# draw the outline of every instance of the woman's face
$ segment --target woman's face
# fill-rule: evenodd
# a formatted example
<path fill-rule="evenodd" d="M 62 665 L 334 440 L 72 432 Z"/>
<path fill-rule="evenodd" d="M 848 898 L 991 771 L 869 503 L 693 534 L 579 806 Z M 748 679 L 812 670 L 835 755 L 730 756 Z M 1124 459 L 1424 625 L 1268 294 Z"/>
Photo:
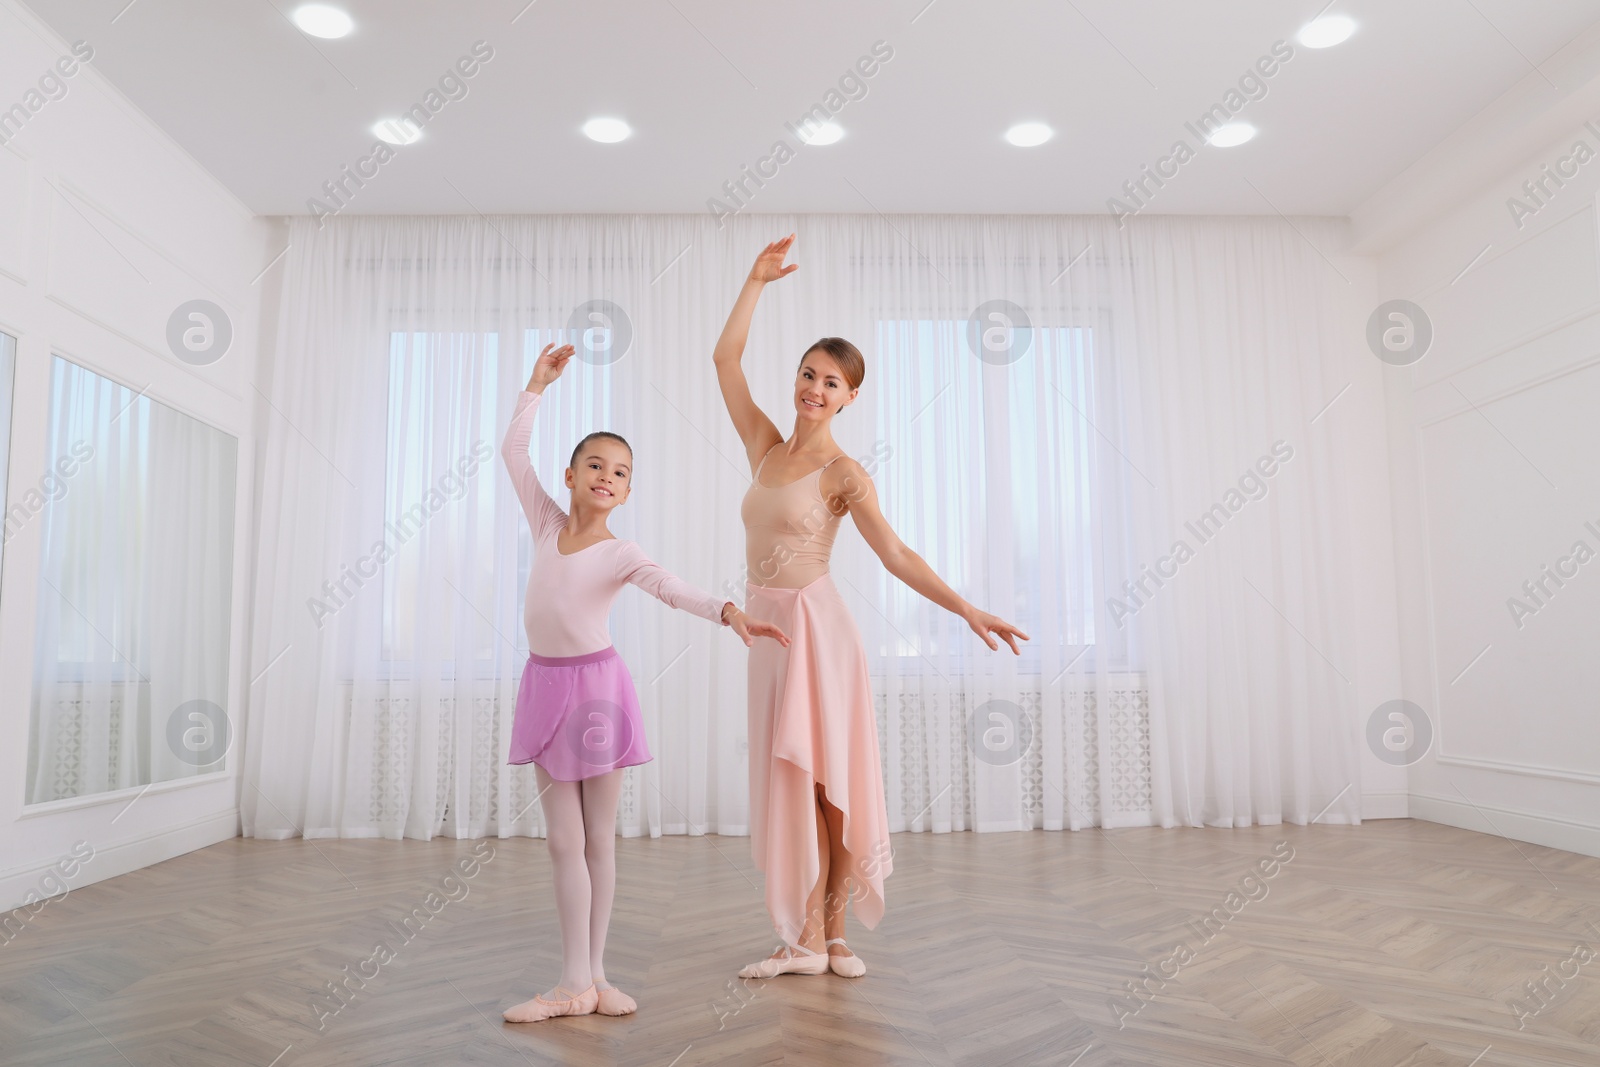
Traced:
<path fill-rule="evenodd" d="M 859 390 L 850 388 L 838 363 L 825 351 L 819 349 L 806 353 L 796 374 L 794 404 L 798 418 L 824 420 L 830 418 L 854 400 Z"/>

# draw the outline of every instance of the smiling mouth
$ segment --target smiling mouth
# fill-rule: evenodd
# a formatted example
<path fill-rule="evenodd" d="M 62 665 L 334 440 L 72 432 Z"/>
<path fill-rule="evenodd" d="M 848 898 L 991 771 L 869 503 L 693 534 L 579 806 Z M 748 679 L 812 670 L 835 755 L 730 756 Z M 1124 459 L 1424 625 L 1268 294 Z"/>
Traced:
<path fill-rule="evenodd" d="M 596 494 L 608 497 L 612 497 L 614 494 L 610 491 L 602 487 L 594 487 L 591 491 Z"/>
<path fill-rule="evenodd" d="M 817 402 L 802 398 L 802 403 L 810 407 L 817 409 L 821 409 L 823 405 Z"/>

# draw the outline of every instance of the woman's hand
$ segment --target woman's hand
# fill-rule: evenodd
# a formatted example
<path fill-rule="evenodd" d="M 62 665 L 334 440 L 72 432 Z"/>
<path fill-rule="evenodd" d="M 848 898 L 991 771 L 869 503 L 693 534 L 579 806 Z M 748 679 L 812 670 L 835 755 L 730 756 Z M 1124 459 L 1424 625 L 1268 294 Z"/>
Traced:
<path fill-rule="evenodd" d="M 998 650 L 999 645 L 991 634 L 996 634 L 1009 645 L 1014 654 L 1021 655 L 1014 639 L 1029 640 L 1028 636 L 1013 625 L 994 615 L 969 606 L 961 615 L 973 631 L 979 635 L 992 650 Z"/>
<path fill-rule="evenodd" d="M 777 626 L 767 622 L 752 619 L 730 601 L 725 604 L 722 615 L 724 622 L 739 635 L 747 646 L 752 646 L 754 637 L 766 637 L 778 641 L 781 646 L 788 647 L 790 643 L 788 636 Z"/>
<path fill-rule="evenodd" d="M 783 261 L 795 241 L 795 233 L 768 245 L 757 257 L 749 275 L 749 280 L 764 283 L 774 281 L 787 275 L 798 268 L 797 264 L 784 265 Z"/>
<path fill-rule="evenodd" d="M 571 357 L 575 354 L 575 347 L 569 344 L 559 348 L 553 343 L 546 346 L 537 359 L 527 386 L 526 392 L 540 393 L 560 376 Z"/>

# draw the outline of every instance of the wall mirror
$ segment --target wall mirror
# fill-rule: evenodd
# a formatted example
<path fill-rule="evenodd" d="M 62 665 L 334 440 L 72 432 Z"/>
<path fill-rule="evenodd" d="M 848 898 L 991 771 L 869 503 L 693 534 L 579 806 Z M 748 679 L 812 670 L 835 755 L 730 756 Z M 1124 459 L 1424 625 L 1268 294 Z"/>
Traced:
<path fill-rule="evenodd" d="M 234 735 L 227 701 L 237 456 L 235 437 L 83 367 L 56 356 L 52 361 L 46 471 L 34 492 L 41 543 L 27 802 L 40 803 L 221 771 Z"/>
<path fill-rule="evenodd" d="M 0 501 L 7 501 L 6 488 L 7 473 L 9 469 L 16 344 L 16 339 L 0 331 Z M 14 531 L 27 517 L 26 508 L 19 511 L 15 506 L 7 510 L 4 520 L 4 533 L 0 540 L 0 568 L 3 568 L 5 546 L 12 538 Z"/>

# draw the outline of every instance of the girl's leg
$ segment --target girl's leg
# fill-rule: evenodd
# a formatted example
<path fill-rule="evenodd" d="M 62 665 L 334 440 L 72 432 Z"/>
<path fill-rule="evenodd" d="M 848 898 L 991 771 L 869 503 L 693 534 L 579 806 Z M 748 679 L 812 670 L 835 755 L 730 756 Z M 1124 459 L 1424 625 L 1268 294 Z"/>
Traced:
<path fill-rule="evenodd" d="M 585 859 L 586 837 L 580 782 L 555 781 L 541 768 L 537 768 L 537 776 L 547 831 L 547 845 L 552 863 L 552 881 L 561 930 L 563 964 L 560 987 L 545 995 L 552 998 L 575 995 L 592 984 L 590 938 L 591 884 Z"/>
<path fill-rule="evenodd" d="M 504 1011 L 504 1018 L 513 1023 L 537 1022 L 560 1014 L 582 1014 L 594 1010 L 589 946 L 590 882 L 584 855 L 585 837 L 580 782 L 555 781 L 540 767 L 536 771 L 547 832 L 547 846 L 552 866 L 552 881 L 561 932 L 563 963 L 560 983 L 540 997 L 531 999 Z"/>
<path fill-rule="evenodd" d="M 584 859 L 587 870 L 590 897 L 588 920 L 588 971 L 593 982 L 602 987 L 606 985 L 603 963 L 603 956 L 615 893 L 615 853 L 616 813 L 624 771 L 618 770 L 582 781 L 582 814 L 585 834 Z"/>

